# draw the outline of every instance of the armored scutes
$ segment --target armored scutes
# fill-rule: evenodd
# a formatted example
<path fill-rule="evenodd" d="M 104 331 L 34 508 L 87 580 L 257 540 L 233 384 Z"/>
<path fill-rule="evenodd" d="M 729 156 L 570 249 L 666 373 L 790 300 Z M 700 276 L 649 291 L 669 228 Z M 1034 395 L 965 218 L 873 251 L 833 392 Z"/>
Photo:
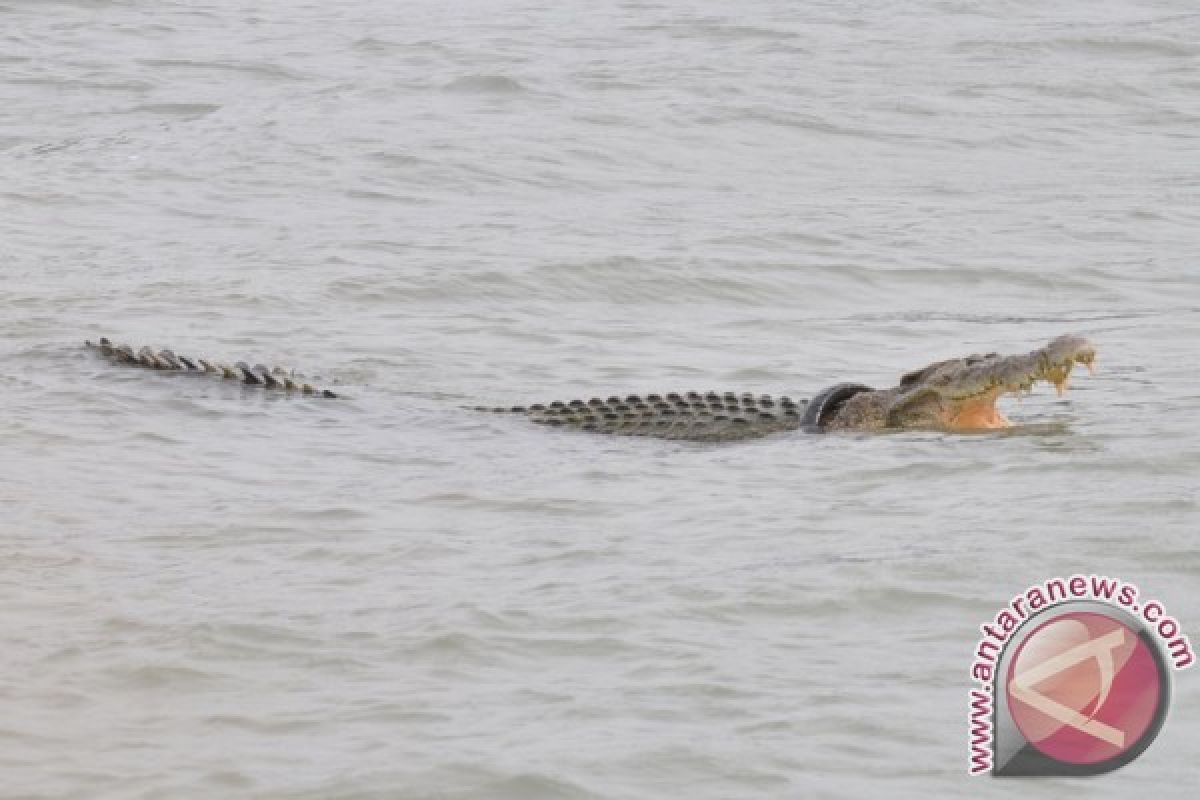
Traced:
<path fill-rule="evenodd" d="M 109 358 L 115 363 L 160 370 L 203 373 L 249 385 L 332 398 L 338 397 L 333 391 L 316 387 L 304 381 L 303 377 L 279 368 L 270 369 L 260 364 L 252 367 L 242 360 L 232 365 L 179 355 L 170 350 L 155 351 L 148 347 L 142 347 L 136 353 L 130 345 L 113 345 L 109 339 L 101 337 L 96 344 L 88 340 L 84 345 Z"/>
<path fill-rule="evenodd" d="M 897 386 L 878 390 L 858 383 L 841 383 L 824 390 L 809 400 L 730 392 L 696 392 L 615 396 L 511 407 L 476 407 L 476 410 L 520 414 L 537 424 L 602 433 L 695 441 L 727 441 L 747 439 L 784 431 L 875 431 L 888 429 L 981 430 L 1009 427 L 1010 423 L 994 406 L 1000 395 L 1029 393 L 1037 381 L 1051 382 L 1062 395 L 1075 363 L 1093 369 L 1096 348 L 1082 336 L 1064 335 L 1025 355 L 1003 356 L 993 353 L 937 362 L 904 375 Z M 145 347 L 135 353 L 128 345 L 115 346 L 106 338 L 96 344 L 86 343 L 118 363 L 163 370 L 206 372 L 251 385 L 336 398 L 334 392 L 307 384 L 293 374 L 239 362 L 233 366 L 175 355 L 171 350 L 154 351 Z"/>
<path fill-rule="evenodd" d="M 802 427 L 811 401 L 765 395 L 707 392 L 678 393 L 617 396 L 534 405 L 527 407 L 499 408 L 476 407 L 476 410 L 522 413 L 535 423 L 603 433 L 697 441 L 724 441 L 751 438 Z"/>
<path fill-rule="evenodd" d="M 1038 380 L 1053 383 L 1061 395 L 1076 362 L 1092 368 L 1096 349 L 1082 336 L 1065 335 L 1026 355 L 1002 356 L 995 353 L 941 361 L 904 375 L 896 387 L 879 390 L 858 383 L 843 383 L 827 388 L 810 400 L 775 399 L 769 395 L 703 392 L 633 395 L 505 408 L 478 408 L 482 410 L 522 413 L 535 423 L 604 433 L 696 441 L 724 441 L 746 439 L 788 430 L 823 431 L 875 431 L 889 429 L 924 429 L 962 431 L 1003 428 L 1012 425 L 994 406 L 1000 395 L 1027 393 Z"/>

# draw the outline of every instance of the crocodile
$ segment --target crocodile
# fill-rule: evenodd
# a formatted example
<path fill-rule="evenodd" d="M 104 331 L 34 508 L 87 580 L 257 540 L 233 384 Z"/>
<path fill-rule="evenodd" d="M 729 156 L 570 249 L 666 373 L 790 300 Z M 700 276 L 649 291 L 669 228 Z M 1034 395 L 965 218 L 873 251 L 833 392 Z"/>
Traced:
<path fill-rule="evenodd" d="M 520 415 L 537 424 L 600 433 L 695 441 L 728 441 L 755 438 L 779 432 L 800 430 L 810 432 L 906 430 L 974 431 L 1007 428 L 1013 424 L 994 406 L 1000 395 L 1029 393 L 1039 380 L 1054 384 L 1060 396 L 1064 393 L 1074 364 L 1082 364 L 1094 372 L 1096 349 L 1085 337 L 1068 334 L 1026 354 L 1003 356 L 995 352 L 939 361 L 903 375 L 896 386 L 878 389 L 859 383 L 837 383 L 804 401 L 764 394 L 706 391 L 601 397 L 518 406 L 472 406 L 473 410 Z M 253 386 L 330 398 L 340 396 L 330 389 L 315 387 L 294 373 L 239 361 L 233 365 L 177 355 L 172 351 L 116 345 L 104 338 L 85 344 L 115 362 L 159 370 L 205 373 Z"/>

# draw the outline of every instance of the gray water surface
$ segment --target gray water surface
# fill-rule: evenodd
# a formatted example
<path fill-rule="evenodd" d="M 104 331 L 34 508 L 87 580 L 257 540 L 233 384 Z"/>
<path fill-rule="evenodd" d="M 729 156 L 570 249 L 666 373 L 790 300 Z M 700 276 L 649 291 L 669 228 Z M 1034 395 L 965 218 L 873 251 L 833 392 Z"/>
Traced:
<path fill-rule="evenodd" d="M 1161 737 L 1136 763 L 1099 780 L 1007 783 L 966 777 L 966 690 L 978 626 L 1025 586 L 1054 575 L 1097 572 L 1136 582 L 1200 638 L 1197 475 L 1200 470 L 1200 15 L 1192 2 L 784 3 L 234 2 L 0 1 L 0 795 L 43 798 L 444 798 L 1057 797 L 1191 797 L 1199 777 L 1200 683 L 1183 672 Z M 803 396 L 842 379 L 882 385 L 931 360 L 988 350 L 1023 352 L 1067 331 L 1097 343 L 1100 369 L 1061 400 L 1048 388 L 1004 408 L 1025 433 L 785 436 L 721 446 L 566 434 L 460 408 L 647 391 L 728 389 Z M 196 355 L 284 364 L 340 382 L 344 401 L 290 398 L 193 377 L 114 369 L 78 346 L 100 335 Z"/>

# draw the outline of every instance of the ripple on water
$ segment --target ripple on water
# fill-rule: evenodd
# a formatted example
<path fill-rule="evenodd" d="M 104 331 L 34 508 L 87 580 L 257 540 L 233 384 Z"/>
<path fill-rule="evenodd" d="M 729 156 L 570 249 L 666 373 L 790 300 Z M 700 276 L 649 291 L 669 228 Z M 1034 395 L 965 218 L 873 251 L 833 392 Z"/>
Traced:
<path fill-rule="evenodd" d="M 443 90 L 451 93 L 497 95 L 514 95 L 528 92 L 524 85 L 515 79 L 502 75 L 468 75 L 453 80 L 443 86 Z"/>

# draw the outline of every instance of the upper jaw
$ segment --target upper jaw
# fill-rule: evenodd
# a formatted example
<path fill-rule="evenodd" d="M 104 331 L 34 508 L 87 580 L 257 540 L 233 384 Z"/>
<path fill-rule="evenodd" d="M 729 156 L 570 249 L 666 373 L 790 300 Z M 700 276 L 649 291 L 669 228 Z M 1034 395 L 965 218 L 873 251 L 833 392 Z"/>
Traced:
<path fill-rule="evenodd" d="M 1094 372 L 1095 348 L 1086 338 L 1075 335 L 1062 335 L 1044 346 L 1025 355 L 985 357 L 972 364 L 969 359 L 963 360 L 961 369 L 943 371 L 930 382 L 947 400 L 960 401 L 992 395 L 993 399 L 1004 393 L 1029 392 L 1036 382 L 1044 380 L 1055 385 L 1060 395 L 1065 391 L 1069 376 L 1075 364 L 1082 364 Z"/>
<path fill-rule="evenodd" d="M 1095 373 L 1095 347 L 1084 337 L 1073 335 L 1065 335 L 1057 338 L 1040 351 L 1035 351 L 1039 356 L 1039 372 L 1034 380 L 1041 379 L 1055 384 L 1059 397 L 1065 392 L 1072 367 L 1077 363 L 1085 365 L 1091 375 Z M 1022 388 L 1031 388 L 1034 381 L 1030 381 L 1028 386 Z"/>
<path fill-rule="evenodd" d="M 1004 427 L 1008 423 L 994 408 L 994 401 L 1003 394 L 1029 392 L 1037 381 L 1045 380 L 1055 385 L 1060 395 L 1065 391 L 1070 373 L 1075 364 L 1083 364 L 1092 372 L 1095 360 L 1095 348 L 1086 338 L 1076 335 L 1064 335 L 1027 354 L 1010 356 L 973 356 L 937 364 L 918 380 L 907 385 L 890 410 L 889 425 L 908 428 L 925 416 L 934 427 Z M 993 424 L 970 424 L 963 420 L 990 420 Z"/>

